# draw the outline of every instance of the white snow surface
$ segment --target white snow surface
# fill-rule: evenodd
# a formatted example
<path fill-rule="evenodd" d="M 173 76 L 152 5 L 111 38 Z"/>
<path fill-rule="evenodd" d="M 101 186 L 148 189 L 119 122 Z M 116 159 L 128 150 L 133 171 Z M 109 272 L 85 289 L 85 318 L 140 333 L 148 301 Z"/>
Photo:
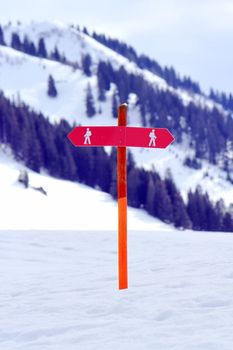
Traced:
<path fill-rule="evenodd" d="M 67 181 L 53 179 L 46 175 L 40 175 L 29 171 L 30 186 L 41 186 L 48 192 L 47 197 L 31 188 L 25 189 L 16 183 L 21 165 L 2 152 L 0 159 L 0 274 L 1 278 L 0 299 L 0 349 L 7 350 L 95 350 L 99 348 L 106 350 L 231 350 L 233 342 L 233 266 L 233 234 L 184 231 L 179 231 L 151 217 L 142 211 L 129 208 L 128 248 L 129 286 L 127 290 L 118 291 L 117 260 L 117 205 L 107 194 Z"/>
<path fill-rule="evenodd" d="M 0 231 L 0 274 L 1 278 L 0 301 L 0 348 L 6 350 L 54 350 L 75 349 L 95 350 L 100 348 L 104 350 L 172 350 L 231 350 L 233 342 L 233 294 L 233 234 L 166 231 L 155 228 L 154 232 L 129 230 L 128 236 L 129 264 L 129 289 L 119 291 L 117 279 L 117 231 L 86 231 L 82 230 L 68 231 L 32 231 Z M 90 211 L 85 218 L 90 221 Z"/>
<path fill-rule="evenodd" d="M 62 230 L 66 229 L 73 230 L 117 230 L 118 216 L 117 202 L 112 199 L 110 195 L 81 184 L 53 178 L 45 174 L 39 174 L 29 170 L 15 160 L 8 154 L 0 152 L 0 210 L 1 216 L 0 225 L 0 229 L 17 230 L 43 229 Z M 128 223 L 129 229 L 141 229 L 154 230 L 156 227 L 165 230 L 170 230 L 169 226 L 148 215 L 144 210 L 129 208 L 128 213 Z M 25 188 L 17 181 L 21 170 L 28 170 L 29 180 L 29 188 Z M 32 188 L 37 188 L 41 187 L 47 192 L 47 196 Z"/>

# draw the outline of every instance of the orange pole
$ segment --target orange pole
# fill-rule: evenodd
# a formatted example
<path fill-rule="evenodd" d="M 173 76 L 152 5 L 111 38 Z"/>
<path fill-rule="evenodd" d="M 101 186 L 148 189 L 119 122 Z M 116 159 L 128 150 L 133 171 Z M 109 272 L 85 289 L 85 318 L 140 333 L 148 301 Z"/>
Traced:
<path fill-rule="evenodd" d="M 127 249 L 127 176 L 126 153 L 126 147 L 118 147 L 117 158 L 118 197 L 118 263 L 119 285 L 119 289 L 127 289 L 128 287 Z M 127 104 L 123 104 L 119 106 L 118 113 L 118 126 L 126 126 L 127 122 Z"/>

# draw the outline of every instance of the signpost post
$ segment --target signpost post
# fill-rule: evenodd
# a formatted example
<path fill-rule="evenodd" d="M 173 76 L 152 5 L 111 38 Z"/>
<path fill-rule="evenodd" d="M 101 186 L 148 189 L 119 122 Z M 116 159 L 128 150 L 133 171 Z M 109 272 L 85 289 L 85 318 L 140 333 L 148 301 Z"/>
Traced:
<path fill-rule="evenodd" d="M 118 263 L 119 289 L 127 289 L 128 287 L 127 249 L 127 173 L 126 150 L 127 146 L 135 147 L 158 148 L 165 148 L 174 141 L 174 138 L 168 130 L 164 128 L 153 128 L 127 127 L 127 104 L 123 104 L 119 106 L 118 113 L 118 126 L 107 126 L 103 127 L 99 126 L 95 126 L 75 127 L 68 135 L 69 140 L 76 146 L 86 147 L 105 146 L 117 146 L 117 168 L 118 190 Z"/>
<path fill-rule="evenodd" d="M 117 168 L 118 190 L 118 272 L 119 276 L 118 280 L 119 284 L 119 289 L 128 289 L 128 279 L 127 256 L 127 167 L 126 150 L 126 146 L 118 146 L 117 155 Z M 123 104 L 119 107 L 118 114 L 118 125 L 119 127 L 123 126 L 124 128 L 121 134 L 125 134 L 125 129 L 127 122 L 127 104 Z"/>

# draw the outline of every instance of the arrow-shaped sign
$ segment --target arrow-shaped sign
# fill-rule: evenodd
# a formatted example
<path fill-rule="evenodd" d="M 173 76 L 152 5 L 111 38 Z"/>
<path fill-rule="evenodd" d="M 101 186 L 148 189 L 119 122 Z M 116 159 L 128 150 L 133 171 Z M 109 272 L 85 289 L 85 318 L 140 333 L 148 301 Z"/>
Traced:
<path fill-rule="evenodd" d="M 76 146 L 88 147 L 97 146 L 117 146 L 118 148 L 117 166 L 118 190 L 118 260 L 119 282 L 119 289 L 123 289 L 128 288 L 127 254 L 127 174 L 126 151 L 126 146 L 153 148 L 165 148 L 174 141 L 174 138 L 168 130 L 164 128 L 152 128 L 130 127 L 126 126 L 127 112 L 127 104 L 123 104 L 119 107 L 118 120 L 118 126 L 108 126 L 104 127 L 100 126 L 89 126 L 75 127 L 68 135 L 69 140 Z"/>
<path fill-rule="evenodd" d="M 164 128 L 151 128 L 131 127 L 125 127 L 126 131 L 125 136 L 125 146 L 137 147 L 158 148 L 165 148 L 174 141 L 174 137 L 173 136 L 169 131 L 168 129 Z"/>
<path fill-rule="evenodd" d="M 134 147 L 161 148 L 165 148 L 174 141 L 173 135 L 165 128 L 144 128 L 138 127 L 112 126 L 93 126 L 95 127 L 88 126 L 83 127 L 76 127 L 69 133 L 68 137 L 72 143 L 76 146 L 82 146 L 86 147 L 95 146 L 120 146 L 125 147 L 129 146 Z"/>

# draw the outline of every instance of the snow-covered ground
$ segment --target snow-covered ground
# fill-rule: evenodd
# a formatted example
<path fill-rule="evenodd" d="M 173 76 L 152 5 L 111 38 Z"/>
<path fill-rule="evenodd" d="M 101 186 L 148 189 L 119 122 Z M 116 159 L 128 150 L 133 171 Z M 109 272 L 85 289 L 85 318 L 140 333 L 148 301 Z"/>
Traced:
<path fill-rule="evenodd" d="M 67 229 L 74 230 L 78 229 L 91 230 L 117 230 L 117 202 L 112 200 L 111 196 L 105 193 L 80 184 L 53 178 L 45 174 L 39 174 L 27 169 L 29 176 L 29 188 L 26 189 L 17 182 L 21 170 L 26 168 L 23 165 L 15 161 L 11 155 L 0 149 L 0 210 L 1 216 L 0 225 L 0 229 L 49 229 L 62 230 Z M 225 182 L 224 188 L 224 179 L 219 178 L 217 173 L 214 172 L 214 168 L 208 167 L 209 174 L 207 178 L 203 169 L 192 173 L 190 169 L 186 168 L 186 173 L 182 166 L 178 167 L 177 162 L 177 156 L 174 149 L 169 151 L 163 150 L 164 154 L 160 153 L 160 157 L 157 157 L 158 151 L 155 152 L 155 160 L 161 173 L 165 175 L 168 163 L 173 167 L 176 180 L 182 184 L 184 189 L 183 194 L 186 198 L 185 191 L 192 187 L 194 190 L 198 184 L 204 183 L 207 189 L 211 190 L 211 182 L 215 181 L 215 190 L 212 190 L 212 198 L 217 199 L 222 196 L 227 204 L 232 203 L 233 188 Z M 130 229 L 155 230 L 171 230 L 169 226 L 150 216 L 143 210 L 128 208 L 128 224 Z M 136 155 L 137 162 L 145 167 L 153 165 L 150 162 L 151 153 L 138 151 Z M 32 187 L 41 187 L 47 192 L 47 196 L 36 190 Z M 90 213 L 88 219 L 86 213 Z"/>
<path fill-rule="evenodd" d="M 0 231 L 0 274 L 1 278 L 0 301 L 0 348 L 4 350 L 54 350 L 75 349 L 95 350 L 100 348 L 104 350 L 152 350 L 231 350 L 233 342 L 233 294 L 233 238 L 232 234 L 216 233 L 179 232 L 173 230 L 168 232 L 156 230 L 153 232 L 129 230 L 129 290 L 117 290 L 117 231 L 6 231 Z"/>
<path fill-rule="evenodd" d="M 29 229 L 43 229 L 62 230 L 66 229 L 75 230 L 117 230 L 117 202 L 112 199 L 111 196 L 105 193 L 80 184 L 53 178 L 44 174 L 42 175 L 31 171 L 27 169 L 29 177 L 29 188 L 25 188 L 17 182 L 21 170 L 26 168 L 14 160 L 10 155 L 0 151 L 0 229 L 16 230 Z M 150 216 L 143 210 L 129 208 L 128 213 L 128 224 L 130 229 L 140 229 L 153 230 L 157 228 L 165 230 L 171 230 L 169 226 Z M 41 187 L 48 193 L 46 195 L 34 189 Z"/>
<path fill-rule="evenodd" d="M 231 350 L 233 342 L 233 234 L 184 231 L 177 231 L 171 226 L 162 223 L 139 210 L 129 208 L 128 250 L 129 254 L 129 289 L 119 291 L 117 277 L 117 205 L 108 195 L 84 186 L 38 174 L 29 171 L 30 186 L 37 187 L 42 186 L 47 192 L 47 196 L 31 188 L 25 189 L 16 183 L 21 166 L 8 155 L 2 152 L 0 158 L 0 320 L 0 350 L 78 350 L 95 350 L 99 348 L 109 350 L 171 350 Z"/>
<path fill-rule="evenodd" d="M 135 63 L 128 60 L 128 59 L 112 50 L 76 28 L 58 21 L 48 22 L 44 21 L 38 22 L 33 21 L 26 23 L 16 23 L 3 26 L 4 34 L 7 45 L 11 45 L 11 36 L 13 32 L 17 32 L 23 42 L 25 35 L 37 45 L 40 38 L 43 37 L 45 41 L 48 52 L 51 53 L 56 46 L 61 53 L 71 62 L 77 63 L 81 65 L 82 56 L 88 54 L 91 56 L 94 68 L 94 70 L 99 61 L 111 62 L 111 64 L 115 69 L 119 69 L 122 66 L 130 73 L 141 75 L 154 86 L 161 89 L 168 90 L 175 94 L 180 98 L 181 98 L 184 104 L 194 103 L 210 109 L 214 107 L 218 108 L 224 114 L 224 109 L 218 104 L 203 95 L 191 93 L 183 89 L 176 89 L 171 86 L 163 79 L 157 75 L 145 69 L 139 68 Z"/>

